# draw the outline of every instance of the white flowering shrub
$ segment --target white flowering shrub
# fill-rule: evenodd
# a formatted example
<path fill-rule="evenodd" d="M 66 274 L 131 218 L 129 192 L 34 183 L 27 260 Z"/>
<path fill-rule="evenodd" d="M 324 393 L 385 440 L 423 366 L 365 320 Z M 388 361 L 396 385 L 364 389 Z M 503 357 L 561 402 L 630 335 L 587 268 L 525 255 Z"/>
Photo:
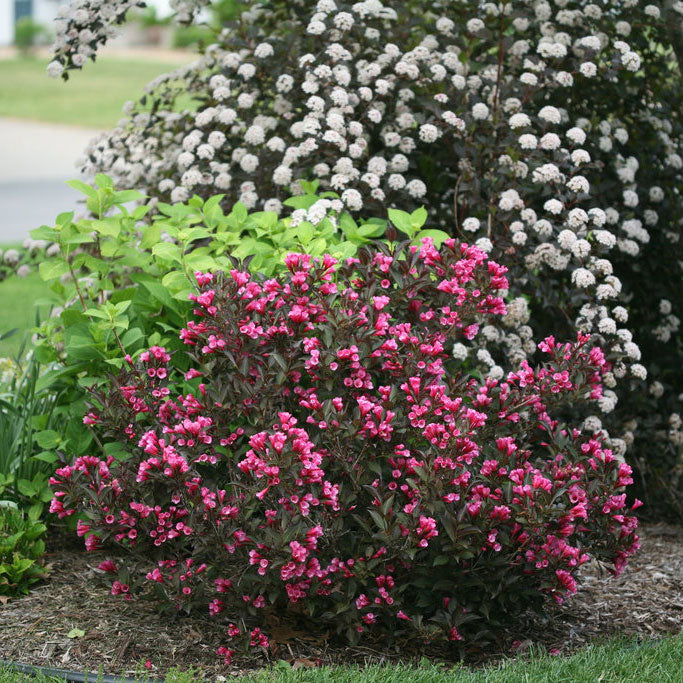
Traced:
<path fill-rule="evenodd" d="M 681 188 L 683 184 L 680 63 L 683 2 L 607 2 L 600 0 L 522 0 L 499 3 L 451 0 L 394 3 L 322 0 L 318 2 L 258 3 L 222 31 L 195 63 L 154 80 L 139 104 L 130 104 L 119 127 L 90 143 L 84 166 L 113 175 L 118 186 L 136 187 L 161 200 L 175 202 L 222 193 L 226 207 L 239 200 L 248 207 L 278 211 L 301 179 L 317 179 L 322 190 L 336 191 L 348 211 L 366 216 L 386 214 L 386 207 L 414 208 L 422 204 L 457 236 L 466 238 L 512 266 L 507 314 L 499 324 L 484 327 L 480 351 L 469 362 L 494 378 L 535 353 L 537 338 L 552 332 L 563 337 L 575 326 L 598 337 L 612 366 L 599 404 L 586 407 L 596 431 L 609 430 L 612 447 L 622 455 L 632 443 L 643 487 L 657 487 L 666 481 L 672 502 L 679 498 L 669 474 L 682 468 L 680 428 L 670 426 L 681 399 L 680 280 Z M 133 2 L 80 0 L 66 8 L 50 73 L 66 75 L 93 54 Z M 205 2 L 176 2 L 179 20 L 188 22 Z M 198 105 L 192 110 L 179 108 L 178 97 L 190 94 Z"/>

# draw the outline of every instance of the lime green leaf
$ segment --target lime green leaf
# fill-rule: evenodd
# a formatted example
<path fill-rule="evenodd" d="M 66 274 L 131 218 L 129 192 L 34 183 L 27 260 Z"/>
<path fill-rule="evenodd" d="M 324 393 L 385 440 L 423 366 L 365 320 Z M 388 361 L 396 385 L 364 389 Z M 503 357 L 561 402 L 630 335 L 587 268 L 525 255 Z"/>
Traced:
<path fill-rule="evenodd" d="M 298 237 L 302 244 L 306 245 L 311 241 L 315 234 L 315 230 L 312 224 L 308 222 L 302 222 L 298 227 Z"/>
<path fill-rule="evenodd" d="M 39 519 L 43 509 L 43 504 L 39 502 L 32 504 L 28 509 L 28 518 L 33 521 L 37 521 Z M 46 529 L 43 525 L 39 525 L 38 532 L 43 533 Z"/>
<path fill-rule="evenodd" d="M 99 319 L 108 320 L 110 316 L 105 312 L 97 309 L 92 308 L 85 310 L 85 314 Z"/>
<path fill-rule="evenodd" d="M 39 268 L 39 273 L 42 280 L 47 281 L 55 279 L 60 277 L 68 272 L 68 266 L 66 262 L 61 260 L 52 260 L 40 263 Z"/>
<path fill-rule="evenodd" d="M 114 187 L 114 183 L 112 179 L 107 175 L 102 173 L 98 173 L 95 177 L 95 181 L 100 188 L 104 188 L 113 189 Z"/>
<path fill-rule="evenodd" d="M 92 198 L 96 198 L 97 194 L 95 189 L 89 185 L 77 179 L 73 179 L 66 182 L 67 185 L 87 196 Z"/>
<path fill-rule="evenodd" d="M 185 274 L 181 271 L 172 271 L 164 276 L 161 283 L 163 286 L 174 292 L 180 289 L 184 290 L 188 287 L 189 281 Z"/>
<path fill-rule="evenodd" d="M 414 240 L 414 243 L 419 244 L 420 240 L 425 237 L 430 237 L 433 239 L 434 243 L 437 248 L 441 246 L 445 240 L 451 236 L 445 232 L 440 230 L 434 229 L 426 229 L 428 230 L 423 230 L 418 233 Z"/>
<path fill-rule="evenodd" d="M 166 260 L 174 261 L 180 263 L 181 261 L 181 252 L 180 247 L 176 244 L 165 242 L 159 242 L 153 246 L 152 251 L 154 255 Z"/>
<path fill-rule="evenodd" d="M 411 215 L 406 212 L 395 209 L 388 209 L 388 215 L 390 220 L 395 227 L 400 231 L 405 233 L 410 237 L 412 237 L 413 232 Z"/>
<path fill-rule="evenodd" d="M 217 264 L 213 258 L 207 254 L 202 253 L 198 251 L 194 251 L 186 256 L 186 264 L 193 270 L 207 271 L 215 269 Z"/>
<path fill-rule="evenodd" d="M 160 242 L 161 231 L 161 227 L 158 223 L 147 227 L 144 230 L 141 242 L 141 247 L 144 249 L 148 249 Z"/>
<path fill-rule="evenodd" d="M 55 242 L 59 241 L 59 232 L 55 229 L 45 225 L 44 225 L 36 229 L 30 231 L 31 236 L 36 240 L 40 239 L 48 241 Z"/>
<path fill-rule="evenodd" d="M 134 346 L 140 341 L 144 339 L 144 333 L 139 328 L 135 327 L 130 329 L 123 335 L 122 339 L 122 343 L 128 352 L 130 347 Z"/>
<path fill-rule="evenodd" d="M 62 227 L 70 223 L 74 216 L 74 211 L 64 212 L 58 214 L 55 225 Z"/>
<path fill-rule="evenodd" d="M 108 217 L 101 219 L 92 221 L 91 226 L 98 234 L 105 236 L 116 237 L 120 234 L 121 228 L 121 220 L 117 217 Z"/>
<path fill-rule="evenodd" d="M 32 456 L 33 459 L 48 463 L 54 463 L 58 460 L 58 456 L 54 451 L 42 451 L 36 455 Z"/>
<path fill-rule="evenodd" d="M 242 203 L 238 202 L 233 207 L 231 212 L 228 217 L 230 225 L 235 225 L 238 227 L 242 225 L 246 221 L 248 214 L 246 207 Z"/>
<path fill-rule="evenodd" d="M 38 490 L 34 484 L 34 483 L 26 479 L 19 479 L 17 482 L 17 488 L 22 495 L 29 497 L 35 496 L 38 492 Z"/>
<path fill-rule="evenodd" d="M 427 210 L 423 207 L 421 207 L 412 212 L 411 217 L 412 227 L 418 229 L 425 225 L 428 217 Z"/>
<path fill-rule="evenodd" d="M 133 201 L 144 199 L 147 196 L 136 190 L 125 190 L 123 191 L 115 192 L 112 199 L 115 204 L 124 204 Z"/>
<path fill-rule="evenodd" d="M 127 300 L 121 301 L 115 304 L 115 311 L 117 315 L 121 314 L 127 310 L 131 304 L 133 302 L 129 299 Z"/>
<path fill-rule="evenodd" d="M 366 238 L 375 238 L 381 236 L 385 231 L 385 226 L 372 223 L 366 223 L 358 227 L 358 234 Z"/>

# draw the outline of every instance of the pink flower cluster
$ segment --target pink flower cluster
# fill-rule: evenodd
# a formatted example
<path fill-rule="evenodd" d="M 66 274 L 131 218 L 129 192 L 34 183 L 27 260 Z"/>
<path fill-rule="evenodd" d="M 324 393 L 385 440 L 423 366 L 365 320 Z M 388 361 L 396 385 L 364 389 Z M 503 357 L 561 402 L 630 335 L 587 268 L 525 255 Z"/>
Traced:
<path fill-rule="evenodd" d="M 448 239 L 440 251 L 428 239 L 419 247 L 397 247 L 365 252 L 343 264 L 294 253 L 287 257 L 287 274 L 267 280 L 237 268 L 226 275 L 197 274 L 194 315 L 179 336 L 196 351 L 201 370 L 174 374 L 167 351 L 155 347 L 132 362 L 112 391 L 94 395 L 90 424 L 105 440 L 118 440 L 128 453 L 125 458 L 81 458 L 55 472 L 53 512 L 86 516 L 77 529 L 90 549 L 115 543 L 131 552 L 130 566 L 105 568 L 118 576 L 111 591 L 128 597 L 146 586 L 175 609 L 203 609 L 230 622 L 221 655 L 229 662 L 238 648 L 268 648 L 264 617 L 272 609 L 295 620 L 302 612 L 354 640 L 369 630 L 407 632 L 416 627 L 429 637 L 458 642 L 487 627 L 494 615 L 505 618 L 550 596 L 559 602 L 576 590 L 576 570 L 591 557 L 611 563 L 617 573 L 638 545 L 636 518 L 628 513 L 624 488 L 631 483 L 630 470 L 599 441 L 560 421 L 563 411 L 584 396 L 599 397 L 609 364 L 585 334 L 563 345 L 548 337 L 541 345 L 548 363 L 535 369 L 526 363 L 503 379 L 476 380 L 452 354 L 453 344 L 471 341 L 490 316 L 504 314 L 505 269 L 480 250 Z"/>

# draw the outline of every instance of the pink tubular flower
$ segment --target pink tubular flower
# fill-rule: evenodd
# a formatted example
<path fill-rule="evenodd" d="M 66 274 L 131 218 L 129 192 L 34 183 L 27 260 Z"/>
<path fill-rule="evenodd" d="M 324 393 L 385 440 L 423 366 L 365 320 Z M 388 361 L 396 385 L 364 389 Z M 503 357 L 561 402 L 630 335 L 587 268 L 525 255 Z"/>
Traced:
<path fill-rule="evenodd" d="M 111 560 L 105 560 L 98 565 L 98 569 L 102 571 L 110 573 L 114 573 L 118 572 L 118 568 L 116 564 Z"/>
<path fill-rule="evenodd" d="M 235 655 L 235 650 L 226 647 L 222 646 L 217 649 L 217 655 L 222 656 L 226 665 L 230 665 L 232 661 L 232 657 Z"/>
<path fill-rule="evenodd" d="M 111 592 L 112 595 L 123 595 L 127 598 L 129 598 L 129 591 L 130 589 L 128 585 L 115 580 L 112 585 Z"/>
<path fill-rule="evenodd" d="M 417 542 L 420 547 L 425 548 L 428 546 L 428 539 L 438 536 L 439 534 L 436 528 L 437 524 L 435 519 L 421 515 L 419 519 L 419 523 L 417 531 L 418 535 L 422 538 Z"/>
<path fill-rule="evenodd" d="M 195 271 L 194 275 L 198 285 L 201 287 L 203 287 L 212 281 L 214 278 L 213 274 L 209 273 L 203 273 L 200 271 Z"/>
<path fill-rule="evenodd" d="M 380 311 L 385 308 L 390 301 L 389 297 L 385 295 L 379 296 L 374 296 L 372 300 L 375 310 Z"/>
<path fill-rule="evenodd" d="M 564 588 L 570 593 L 575 593 L 577 589 L 577 583 L 573 576 L 566 570 L 558 569 L 555 573 L 559 581 Z"/>
<path fill-rule="evenodd" d="M 365 594 L 360 594 L 362 595 L 359 595 L 355 602 L 357 609 L 361 609 L 369 605 L 370 601 Z"/>
<path fill-rule="evenodd" d="M 463 636 L 461 635 L 456 627 L 452 627 L 449 632 L 449 636 L 448 637 L 450 641 L 461 641 L 463 640 Z"/>
<path fill-rule="evenodd" d="M 91 534 L 86 538 L 85 543 L 86 550 L 89 552 L 96 550 L 100 548 L 101 539 L 95 534 Z"/>
<path fill-rule="evenodd" d="M 262 633 L 260 628 L 256 626 L 250 633 L 250 647 L 261 647 L 265 649 L 269 648 L 269 641 L 267 637 Z"/>

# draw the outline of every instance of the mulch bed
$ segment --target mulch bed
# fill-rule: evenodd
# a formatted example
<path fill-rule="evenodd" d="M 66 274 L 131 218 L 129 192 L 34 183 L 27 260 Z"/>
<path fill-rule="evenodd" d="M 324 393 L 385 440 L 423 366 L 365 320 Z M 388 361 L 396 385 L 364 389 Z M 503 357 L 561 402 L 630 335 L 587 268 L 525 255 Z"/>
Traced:
<path fill-rule="evenodd" d="M 28 595 L 0 605 L 0 659 L 50 667 L 128 675 L 138 672 L 147 658 L 154 664 L 150 676 L 160 676 L 172 667 L 199 669 L 208 678 L 236 675 L 241 670 L 225 666 L 215 654 L 217 647 L 225 644 L 225 627 L 208 618 L 188 617 L 169 618 L 158 614 L 150 603 L 134 599 L 128 602 L 110 597 L 94 569 L 100 561 L 99 554 L 66 549 L 50 552 L 51 578 Z M 584 566 L 582 588 L 572 601 L 555 611 L 551 619 L 530 621 L 525 626 L 518 626 L 498 652 L 489 651 L 485 658 L 474 652 L 473 663 L 521 653 L 533 646 L 564 653 L 573 651 L 590 642 L 618 635 L 647 640 L 678 633 L 683 629 L 683 528 L 649 524 L 642 529 L 642 549 L 620 577 L 614 579 L 594 566 Z M 423 655 L 445 658 L 444 652 L 405 648 L 388 650 L 379 643 L 366 647 L 336 647 L 282 624 L 269 628 L 275 647 L 271 659 L 286 659 L 297 666 L 356 662 L 362 664 L 417 659 Z M 264 665 L 262 660 L 252 662 L 255 667 Z"/>

